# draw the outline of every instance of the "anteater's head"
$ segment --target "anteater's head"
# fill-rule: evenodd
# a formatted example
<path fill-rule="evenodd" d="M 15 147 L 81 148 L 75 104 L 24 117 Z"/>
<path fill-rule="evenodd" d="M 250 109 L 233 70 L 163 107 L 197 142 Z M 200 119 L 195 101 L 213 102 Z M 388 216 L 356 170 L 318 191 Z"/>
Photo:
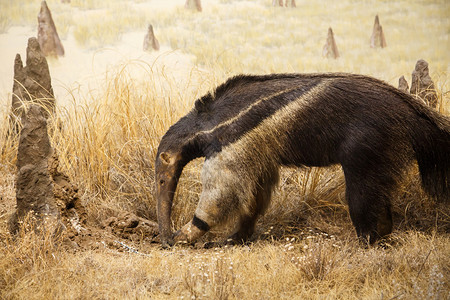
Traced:
<path fill-rule="evenodd" d="M 198 143 L 194 137 L 197 131 L 196 116 L 195 111 L 190 113 L 171 126 L 162 139 L 159 146 L 155 163 L 155 195 L 157 202 L 157 212 L 160 236 L 163 247 L 171 246 L 173 243 L 171 227 L 171 208 L 178 181 L 186 164 L 193 159 L 202 156 L 202 152 L 199 148 Z"/>

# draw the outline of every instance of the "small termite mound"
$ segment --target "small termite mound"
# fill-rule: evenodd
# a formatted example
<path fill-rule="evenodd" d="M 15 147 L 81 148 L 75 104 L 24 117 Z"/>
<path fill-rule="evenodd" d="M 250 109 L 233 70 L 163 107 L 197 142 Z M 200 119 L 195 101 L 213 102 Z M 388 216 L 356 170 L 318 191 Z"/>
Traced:
<path fill-rule="evenodd" d="M 429 106 L 435 108 L 437 107 L 438 99 L 434 83 L 429 75 L 429 71 L 428 62 L 420 58 L 416 63 L 414 71 L 412 73 L 412 79 L 410 93 L 421 99 Z"/>
<path fill-rule="evenodd" d="M 387 45 L 384 34 L 383 29 L 380 23 L 378 15 L 376 15 L 372 34 L 370 41 L 370 46 L 373 48 L 385 48 Z"/>
<path fill-rule="evenodd" d="M 283 0 L 273 0 L 272 2 L 272 6 L 277 7 L 283 7 Z"/>
<path fill-rule="evenodd" d="M 64 56 L 65 51 L 63 46 L 58 35 L 51 13 L 47 5 L 46 1 L 42 1 L 40 11 L 38 15 L 38 41 L 45 56 L 53 56 L 55 57 L 60 56 Z"/>
<path fill-rule="evenodd" d="M 186 9 L 195 10 L 199 12 L 203 12 L 202 11 L 201 1 L 199 0 L 186 0 L 185 7 Z"/>
<path fill-rule="evenodd" d="M 399 89 L 407 93 L 409 93 L 409 88 L 408 83 L 405 78 L 406 77 L 402 76 L 399 78 L 399 82 L 398 89 Z"/>
<path fill-rule="evenodd" d="M 286 0 L 285 3 L 285 7 L 291 7 L 295 8 L 296 6 L 295 0 Z"/>
<path fill-rule="evenodd" d="M 322 53 L 324 57 L 334 58 L 335 59 L 339 57 L 339 53 L 334 37 L 333 31 L 331 27 L 328 29 L 328 33 L 326 43 L 323 48 L 323 52 Z"/>
<path fill-rule="evenodd" d="M 153 28 L 154 27 L 150 24 L 148 27 L 148 29 L 147 33 L 144 38 L 143 49 L 145 51 L 150 51 L 154 50 L 158 51 L 160 48 L 159 42 L 158 41 L 155 36 Z"/>

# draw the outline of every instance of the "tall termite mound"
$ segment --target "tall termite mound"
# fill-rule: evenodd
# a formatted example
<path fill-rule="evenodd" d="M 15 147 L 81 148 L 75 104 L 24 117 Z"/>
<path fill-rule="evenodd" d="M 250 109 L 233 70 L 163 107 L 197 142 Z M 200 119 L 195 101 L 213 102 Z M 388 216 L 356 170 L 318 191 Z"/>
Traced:
<path fill-rule="evenodd" d="M 78 195 L 78 188 L 70 182 L 69 178 L 59 170 L 59 164 L 57 155 L 51 145 L 48 133 L 48 120 L 52 118 L 54 113 L 54 99 L 51 87 L 51 80 L 47 62 L 35 37 L 28 40 L 26 67 L 22 66 L 20 55 L 15 56 L 15 81 L 12 89 L 20 87 L 19 92 L 13 95 L 13 109 L 18 109 L 14 105 L 20 102 L 20 122 L 22 126 L 19 139 L 17 157 L 16 196 L 16 210 L 11 217 L 9 225 L 12 232 L 16 232 L 20 224 L 27 216 L 34 219 L 33 224 L 38 228 L 45 228 L 52 231 L 66 229 L 74 235 L 81 232 L 81 227 L 86 219 L 86 214 Z M 48 101 L 41 101 L 43 94 Z M 52 104 L 52 109 L 48 109 L 47 104 Z"/>
<path fill-rule="evenodd" d="M 372 34 L 370 41 L 370 46 L 373 48 L 385 48 L 387 45 L 384 34 L 383 29 L 380 23 L 378 15 L 376 15 Z"/>
<path fill-rule="evenodd" d="M 63 56 L 65 52 L 62 44 L 59 37 L 50 11 L 47 5 L 46 1 L 42 1 L 40 11 L 38 15 L 38 41 L 45 56 Z"/>
<path fill-rule="evenodd" d="M 328 30 L 328 33 L 326 43 L 323 48 L 323 52 L 322 53 L 324 57 L 330 57 L 335 59 L 339 57 L 339 52 L 335 41 L 333 32 L 331 26 Z"/>

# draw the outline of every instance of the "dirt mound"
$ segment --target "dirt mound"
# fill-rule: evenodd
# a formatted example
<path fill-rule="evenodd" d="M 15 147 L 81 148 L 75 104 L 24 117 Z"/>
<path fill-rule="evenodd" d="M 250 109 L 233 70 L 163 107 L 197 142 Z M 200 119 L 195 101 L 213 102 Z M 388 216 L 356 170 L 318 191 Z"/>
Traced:
<path fill-rule="evenodd" d="M 76 236 L 82 233 L 82 231 L 86 231 L 85 224 L 86 226 L 87 215 L 86 211 L 80 200 L 78 193 L 78 187 L 71 182 L 67 175 L 59 171 L 59 162 L 57 154 L 54 151 L 48 162 L 48 170 L 51 180 L 53 188 L 53 194 L 54 200 L 58 208 L 61 218 L 62 223 L 64 224 L 69 238 L 73 239 Z"/>

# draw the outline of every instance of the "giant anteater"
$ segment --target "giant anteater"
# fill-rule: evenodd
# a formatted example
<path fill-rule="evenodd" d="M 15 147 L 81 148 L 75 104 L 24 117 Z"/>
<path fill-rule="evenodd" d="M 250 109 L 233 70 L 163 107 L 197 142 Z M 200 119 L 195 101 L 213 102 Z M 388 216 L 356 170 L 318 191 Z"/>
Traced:
<path fill-rule="evenodd" d="M 417 159 L 424 190 L 434 198 L 445 202 L 449 200 L 450 147 L 450 119 L 427 107 L 413 97 L 377 79 L 360 75 L 337 73 L 333 74 L 275 74 L 263 76 L 240 75 L 232 78 L 195 102 L 195 107 L 168 130 L 161 140 L 155 162 L 157 211 L 162 246 L 168 246 L 178 241 L 193 242 L 211 228 L 234 216 L 239 220 L 238 229 L 231 237 L 233 241 L 244 241 L 252 235 L 257 218 L 267 209 L 274 186 L 278 183 L 280 166 L 327 166 L 340 163 L 344 171 L 346 186 L 346 196 L 352 221 L 359 237 L 371 243 L 392 231 L 390 199 L 407 166 Z M 178 180 L 185 165 L 197 157 L 205 157 L 201 178 L 203 189 L 193 219 L 173 235 L 170 226 L 171 207 Z"/>

